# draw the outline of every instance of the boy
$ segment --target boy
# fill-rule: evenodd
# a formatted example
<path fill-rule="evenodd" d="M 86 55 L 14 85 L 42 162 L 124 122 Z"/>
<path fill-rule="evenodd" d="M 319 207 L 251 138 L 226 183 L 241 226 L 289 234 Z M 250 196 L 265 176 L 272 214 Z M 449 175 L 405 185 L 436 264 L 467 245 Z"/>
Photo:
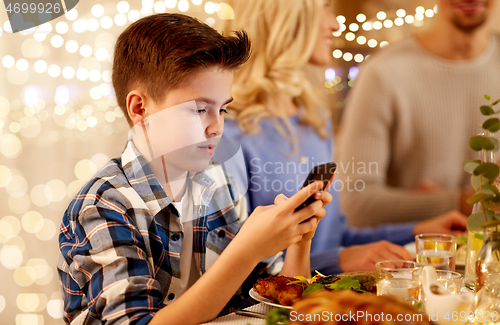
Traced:
<path fill-rule="evenodd" d="M 75 324 L 127 323 L 142 324 L 195 324 L 215 318 L 259 262 L 289 248 L 280 274 L 309 276 L 309 254 L 311 239 L 318 223 L 325 213 L 323 208 L 332 198 L 328 192 L 320 192 L 321 182 L 311 184 L 289 199 L 277 197 L 274 206 L 260 207 L 247 219 L 244 197 L 240 198 L 235 185 L 219 166 L 213 164 L 207 167 L 222 134 L 224 119 L 222 114 L 230 101 L 233 71 L 249 58 L 250 44 L 245 32 L 238 32 L 232 37 L 224 37 L 211 28 L 187 16 L 175 14 L 160 14 L 144 18 L 131 25 L 120 35 L 115 48 L 113 68 L 113 82 L 118 102 L 132 127 L 127 144 L 121 158 L 114 159 L 85 186 L 71 203 L 63 218 L 59 240 L 62 255 L 58 267 L 65 300 L 65 322 Z M 294 211 L 312 193 L 318 201 L 294 213 Z M 266 269 L 274 272 L 282 266 L 278 257 Z"/>

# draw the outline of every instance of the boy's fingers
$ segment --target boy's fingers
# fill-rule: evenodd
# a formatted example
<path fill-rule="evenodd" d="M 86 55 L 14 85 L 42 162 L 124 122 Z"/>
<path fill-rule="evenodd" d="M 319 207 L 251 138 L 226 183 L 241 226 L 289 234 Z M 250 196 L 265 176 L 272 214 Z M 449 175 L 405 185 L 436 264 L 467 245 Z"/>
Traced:
<path fill-rule="evenodd" d="M 319 200 L 312 203 L 296 212 L 293 213 L 293 217 L 296 222 L 302 222 L 309 219 L 319 213 L 322 208 L 323 210 L 323 205 L 321 200 L 320 202 Z"/>
<path fill-rule="evenodd" d="M 293 211 L 303 203 L 312 195 L 320 190 L 323 186 L 323 182 L 319 181 L 315 181 L 307 186 L 298 191 L 298 192 L 288 199 L 284 203 L 280 204 L 285 210 Z"/>
<path fill-rule="evenodd" d="M 317 218 L 313 217 L 311 218 L 310 218 L 306 221 L 298 225 L 297 228 L 300 234 L 303 235 L 312 231 L 314 231 L 317 226 L 318 222 Z"/>
<path fill-rule="evenodd" d="M 287 199 L 288 201 L 288 197 L 283 194 L 279 194 L 275 197 L 274 204 L 276 204 L 277 205 L 282 203 L 286 201 Z"/>

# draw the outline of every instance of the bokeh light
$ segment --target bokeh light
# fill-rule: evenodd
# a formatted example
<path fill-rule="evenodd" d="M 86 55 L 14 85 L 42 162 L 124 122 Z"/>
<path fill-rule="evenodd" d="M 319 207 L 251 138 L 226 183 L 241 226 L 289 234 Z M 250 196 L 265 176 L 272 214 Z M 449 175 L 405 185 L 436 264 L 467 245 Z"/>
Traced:
<path fill-rule="evenodd" d="M 20 154 L 22 151 L 22 143 L 20 139 L 14 134 L 6 134 L 0 137 L 0 153 L 4 155 L 5 157 L 10 158 L 17 158 Z"/>
<path fill-rule="evenodd" d="M 38 102 L 39 97 L 38 96 L 38 92 L 36 88 L 31 86 L 29 87 L 27 87 L 24 92 L 24 101 L 26 106 L 36 106 Z"/>
<path fill-rule="evenodd" d="M 98 4 L 99 5 L 95 5 L 91 8 L 91 12 L 94 17 L 101 17 L 104 13 L 104 8 L 103 6 Z"/>
<path fill-rule="evenodd" d="M 36 72 L 41 73 L 45 72 L 47 68 L 47 64 L 46 62 L 42 60 L 38 60 L 37 62 L 36 60 L 34 67 Z"/>
<path fill-rule="evenodd" d="M 179 0 L 178 3 L 178 7 L 181 12 L 185 12 L 189 10 L 189 2 L 186 0 Z"/>
<path fill-rule="evenodd" d="M 121 1 L 117 4 L 117 8 L 118 12 L 123 14 L 128 12 L 130 9 L 129 3 L 126 1 Z"/>
<path fill-rule="evenodd" d="M 49 76 L 54 77 L 54 78 L 59 76 L 61 72 L 61 70 L 59 66 L 54 64 L 48 67 L 48 72 Z"/>
<path fill-rule="evenodd" d="M 43 315 L 31 314 L 17 314 L 15 320 L 16 324 L 14 325 L 44 325 L 44 320 Z"/>
<path fill-rule="evenodd" d="M 5 298 L 2 296 L 0 296 L 0 313 L 5 309 L 6 303 Z"/>
<path fill-rule="evenodd" d="M 67 19 L 71 21 L 75 20 L 78 16 L 78 13 L 76 9 L 75 8 L 71 9 L 72 10 L 66 12 L 65 15 Z"/>
<path fill-rule="evenodd" d="M 325 70 L 325 80 L 327 81 L 331 81 L 335 80 L 336 74 L 335 70 L 334 69 L 330 67 Z"/>
<path fill-rule="evenodd" d="M 10 246 L 6 245 L 0 251 L 0 261 L 3 266 L 8 269 L 15 269 L 21 265 L 23 261 L 23 254 L 19 248 L 14 246 Z"/>
<path fill-rule="evenodd" d="M 63 300 L 59 299 L 52 299 L 54 300 L 49 300 L 47 304 L 47 311 L 50 316 L 55 319 L 60 319 L 63 317 L 64 309 L 64 304 Z"/>

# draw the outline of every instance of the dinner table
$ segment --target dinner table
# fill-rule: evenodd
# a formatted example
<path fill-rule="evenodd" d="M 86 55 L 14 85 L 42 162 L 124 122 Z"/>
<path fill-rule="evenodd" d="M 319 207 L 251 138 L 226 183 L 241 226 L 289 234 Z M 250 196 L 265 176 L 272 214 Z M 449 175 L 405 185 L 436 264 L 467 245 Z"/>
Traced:
<path fill-rule="evenodd" d="M 265 319 L 241 315 L 241 314 L 234 312 L 227 315 L 219 317 L 209 322 L 204 323 L 202 324 L 219 325 L 265 325 L 266 323 Z M 243 311 L 247 311 L 267 315 L 274 306 L 264 303 L 256 303 L 258 304 L 243 309 Z M 456 271 L 463 274 L 465 270 L 463 266 L 461 265 L 456 267 Z M 461 293 L 470 292 L 466 287 L 462 285 Z"/>

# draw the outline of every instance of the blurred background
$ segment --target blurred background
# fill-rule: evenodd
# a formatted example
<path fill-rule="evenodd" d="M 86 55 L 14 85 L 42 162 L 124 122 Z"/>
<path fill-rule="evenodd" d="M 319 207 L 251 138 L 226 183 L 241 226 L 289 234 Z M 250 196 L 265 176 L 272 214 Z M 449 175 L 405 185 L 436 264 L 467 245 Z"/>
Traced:
<path fill-rule="evenodd" d="M 112 53 L 117 36 L 132 22 L 143 16 L 163 12 L 179 12 L 194 16 L 219 30 L 224 19 L 236 19 L 231 7 L 223 2 L 199 0 L 155 0 L 106 1 L 82 0 L 75 8 L 59 18 L 32 29 L 12 34 L 4 4 L 0 6 L 0 270 L 0 324 L 31 325 L 62 324 L 62 301 L 56 269 L 58 258 L 58 234 L 61 218 L 69 202 L 86 181 L 110 159 L 121 154 L 127 137 L 128 125 L 115 99 L 111 83 Z M 336 130 L 341 126 L 341 118 L 347 95 L 355 81 L 360 65 L 379 49 L 406 36 L 423 30 L 432 24 L 437 9 L 434 0 L 377 0 L 336 1 L 336 15 L 342 29 L 334 34 L 334 48 L 331 65 L 320 68 L 308 68 L 308 74 L 324 98 L 324 103 L 332 109 Z M 500 7 L 491 21 L 495 21 L 495 30 L 500 30 Z"/>

